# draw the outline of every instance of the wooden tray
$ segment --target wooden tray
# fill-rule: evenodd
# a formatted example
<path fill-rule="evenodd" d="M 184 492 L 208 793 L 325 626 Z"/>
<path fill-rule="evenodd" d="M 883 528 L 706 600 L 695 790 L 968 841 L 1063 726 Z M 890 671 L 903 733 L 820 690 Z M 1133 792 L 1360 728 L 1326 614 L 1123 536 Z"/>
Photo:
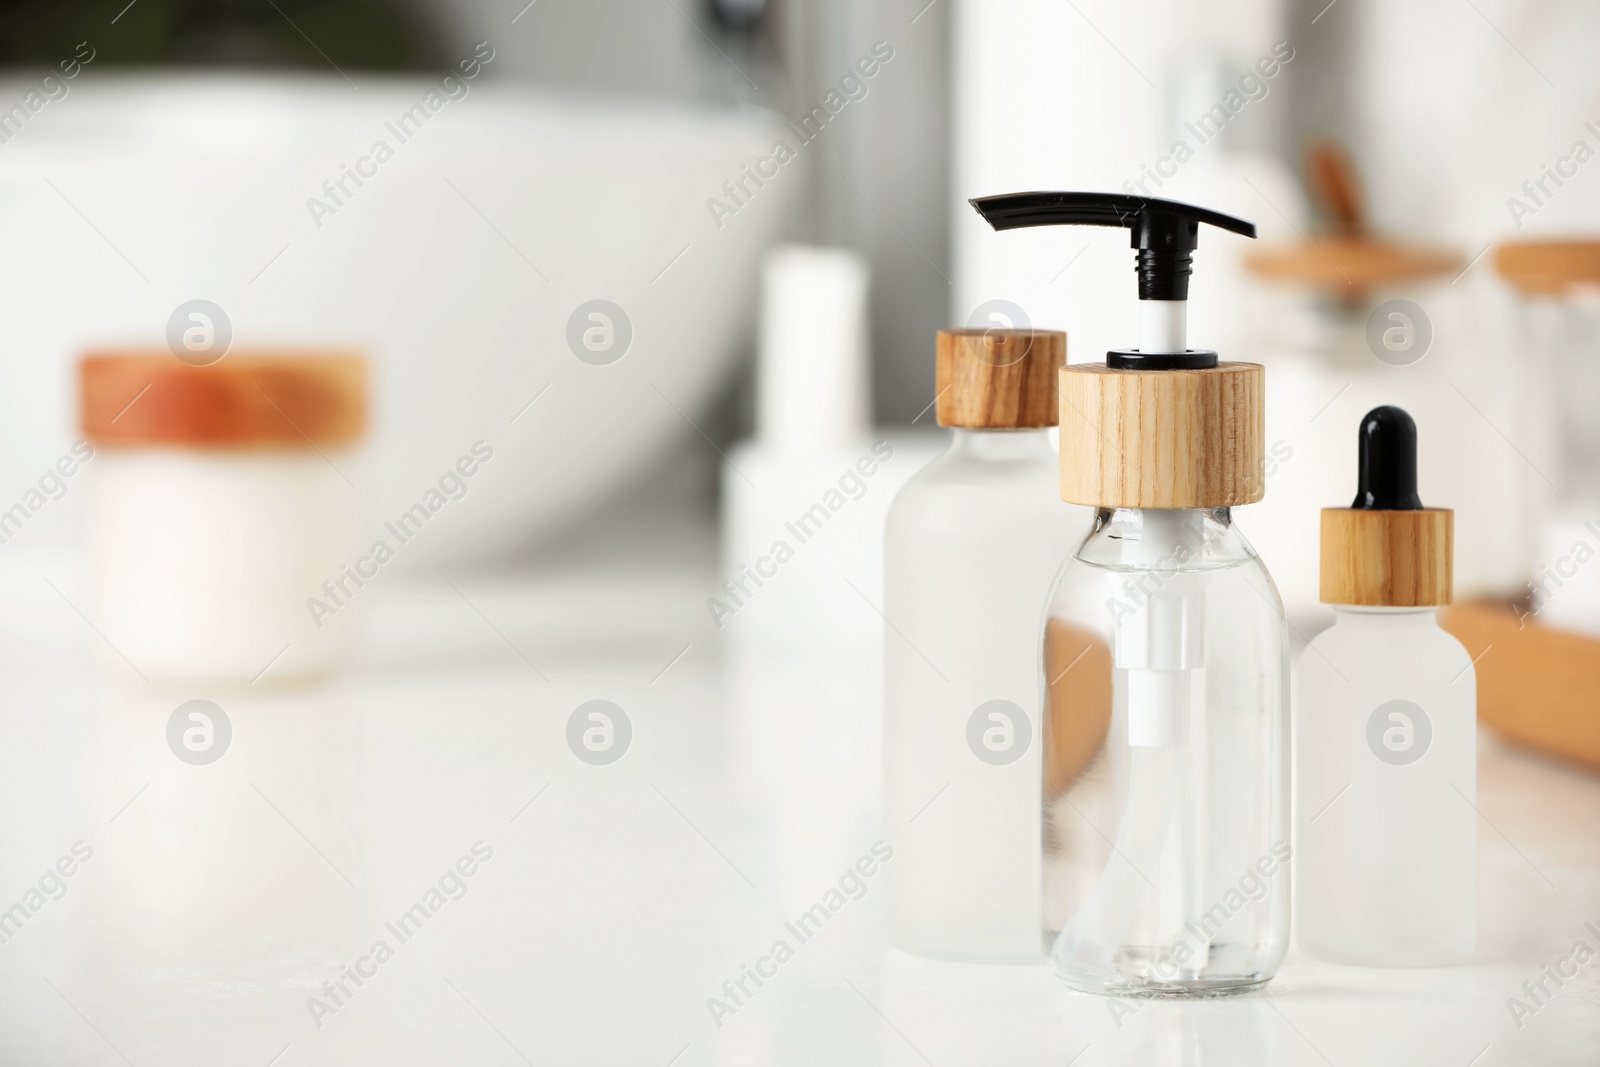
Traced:
<path fill-rule="evenodd" d="M 1536 617 L 1526 614 L 1526 604 L 1478 599 L 1442 609 L 1440 623 L 1459 640 L 1476 661 L 1479 719 L 1511 740 L 1600 770 L 1600 640 L 1540 625 Z"/>

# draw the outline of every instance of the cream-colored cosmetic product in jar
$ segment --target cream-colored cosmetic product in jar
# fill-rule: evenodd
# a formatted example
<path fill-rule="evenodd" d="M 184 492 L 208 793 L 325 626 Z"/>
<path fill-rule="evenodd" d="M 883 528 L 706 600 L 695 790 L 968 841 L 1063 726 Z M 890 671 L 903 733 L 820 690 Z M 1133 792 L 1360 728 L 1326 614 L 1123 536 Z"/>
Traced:
<path fill-rule="evenodd" d="M 115 673 L 152 682 L 278 683 L 324 676 L 338 669 L 352 650 L 360 589 L 378 572 L 372 560 L 361 574 L 359 498 L 354 460 L 366 423 L 366 363 L 359 355 L 294 353 L 233 355 L 208 367 L 187 364 L 166 353 L 88 353 L 80 364 L 82 430 L 96 451 L 87 514 L 89 617 L 102 637 L 103 660 Z"/>

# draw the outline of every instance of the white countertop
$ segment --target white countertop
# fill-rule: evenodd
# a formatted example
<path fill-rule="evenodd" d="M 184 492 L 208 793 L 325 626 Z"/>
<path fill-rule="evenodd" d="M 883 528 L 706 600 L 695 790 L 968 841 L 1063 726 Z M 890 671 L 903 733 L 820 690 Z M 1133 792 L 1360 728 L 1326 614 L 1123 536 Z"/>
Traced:
<path fill-rule="evenodd" d="M 1112 1000 L 1064 992 L 1043 965 L 1000 967 L 927 962 L 884 947 L 876 887 L 845 906 L 730 1015 L 714 1021 L 707 1006 L 875 841 L 877 667 L 860 647 L 778 665 L 737 656 L 709 624 L 709 567 L 598 568 L 511 579 L 456 577 L 455 585 L 398 579 L 369 591 L 367 653 L 351 675 L 318 691 L 214 693 L 114 689 L 91 666 L 95 634 L 41 580 L 48 572 L 72 596 L 71 570 L 11 559 L 1 573 L 0 785 L 9 812 L 0 841 L 0 910 L 12 906 L 80 841 L 94 853 L 0 945 L 0 1062 L 62 1065 L 543 1064 L 1057 1064 L 1575 1064 L 1600 1062 L 1600 959 L 1591 960 L 1519 1028 L 1506 1000 L 1582 940 L 1599 950 L 1600 856 L 1600 777 L 1482 740 L 1479 773 L 1480 952 L 1473 967 L 1377 972 L 1290 958 L 1264 994 L 1195 1002 Z M 230 750 L 210 766 L 184 764 L 166 747 L 166 723 L 177 703 L 196 696 L 217 701 L 234 726 Z M 623 707 L 634 731 L 628 754 L 608 766 L 580 762 L 566 742 L 568 716 L 592 698 Z M 482 859 L 404 942 L 387 928 L 477 844 Z M 316 1021 L 307 1001 L 382 938 L 393 952 Z"/>

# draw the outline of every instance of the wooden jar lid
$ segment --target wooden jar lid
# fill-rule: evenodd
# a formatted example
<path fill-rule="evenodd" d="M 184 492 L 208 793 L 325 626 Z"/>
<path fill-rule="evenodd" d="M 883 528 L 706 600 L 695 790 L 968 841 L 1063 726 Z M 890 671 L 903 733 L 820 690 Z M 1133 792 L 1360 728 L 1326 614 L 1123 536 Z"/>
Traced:
<path fill-rule="evenodd" d="M 1099 507 L 1156 508 L 1210 508 L 1239 506 L 1260 500 L 1264 494 L 1264 369 L 1258 364 L 1223 362 L 1213 368 L 1197 370 L 1124 370 L 1097 363 L 1070 364 L 1060 371 L 1061 495 L 1066 502 Z"/>
<path fill-rule="evenodd" d="M 1297 245 L 1270 246 L 1248 249 L 1244 255 L 1245 267 L 1258 276 L 1271 280 L 1299 283 L 1338 294 L 1356 292 L 1409 281 L 1451 276 L 1465 264 L 1460 254 L 1449 250 L 1387 243 L 1362 237 L 1336 237 L 1328 236 Z"/>
<path fill-rule="evenodd" d="M 1417 607 L 1451 604 L 1452 598 L 1453 512 L 1449 509 L 1384 510 L 1343 508 L 1328 508 L 1321 511 L 1320 599 L 1325 603 L 1358 606 Z"/>
<path fill-rule="evenodd" d="M 1523 293 L 1538 295 L 1558 295 L 1579 287 L 1600 285 L 1600 241 L 1574 241 L 1513 242 L 1497 247 L 1495 254 L 1495 267 L 1500 276 Z"/>
<path fill-rule="evenodd" d="M 232 449 L 295 449 L 352 444 L 363 435 L 366 423 L 366 360 L 358 355 L 293 352 L 232 354 L 210 366 L 187 365 L 167 352 L 88 352 L 80 363 L 80 412 L 83 435 L 94 445 L 117 447 L 169 446 Z"/>
<path fill-rule="evenodd" d="M 936 417 L 940 426 L 980 429 L 1039 428 L 1057 425 L 1056 375 L 1066 360 L 1066 334 L 1059 331 L 996 329 L 953 329 L 938 331 L 936 346 Z"/>

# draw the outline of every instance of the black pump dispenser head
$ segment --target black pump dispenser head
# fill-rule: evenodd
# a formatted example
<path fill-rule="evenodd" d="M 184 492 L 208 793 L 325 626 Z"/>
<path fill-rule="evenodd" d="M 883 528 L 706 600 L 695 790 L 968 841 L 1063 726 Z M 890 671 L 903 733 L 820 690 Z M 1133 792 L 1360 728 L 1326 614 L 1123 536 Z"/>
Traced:
<path fill-rule="evenodd" d="M 1026 192 L 973 199 L 968 202 L 997 230 L 1050 225 L 1091 225 L 1127 228 L 1131 231 L 1131 244 L 1137 251 L 1140 300 L 1164 304 L 1147 308 L 1142 320 L 1140 350 L 1108 352 L 1107 364 L 1124 369 L 1201 369 L 1217 365 L 1216 352 L 1189 350 L 1184 345 L 1184 309 L 1192 267 L 1190 253 L 1196 248 L 1199 223 L 1203 222 L 1251 238 L 1257 234 L 1253 223 L 1214 211 L 1164 199 L 1090 192 Z"/>
<path fill-rule="evenodd" d="M 1359 489 L 1351 508 L 1361 510 L 1419 510 L 1423 508 L 1417 490 L 1417 430 L 1413 418 L 1402 408 L 1386 405 L 1373 409 L 1363 418 L 1359 432 Z"/>

